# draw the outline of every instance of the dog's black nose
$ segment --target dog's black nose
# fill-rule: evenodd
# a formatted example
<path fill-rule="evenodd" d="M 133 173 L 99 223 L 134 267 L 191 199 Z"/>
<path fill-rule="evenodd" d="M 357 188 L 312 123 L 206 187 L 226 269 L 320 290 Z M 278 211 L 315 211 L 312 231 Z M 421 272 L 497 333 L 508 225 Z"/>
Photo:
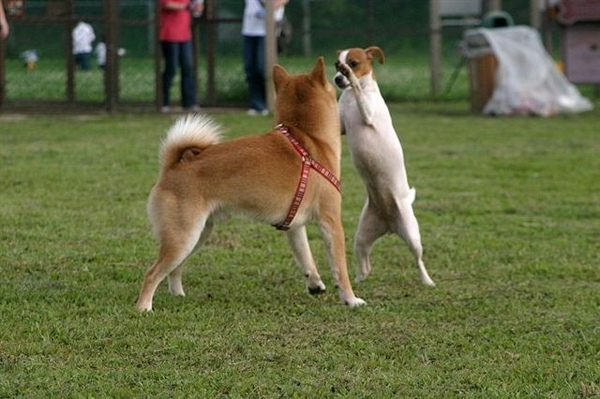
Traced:
<path fill-rule="evenodd" d="M 335 77 L 335 81 L 336 85 L 341 86 L 344 84 L 344 77 L 341 75 L 339 75 Z"/>

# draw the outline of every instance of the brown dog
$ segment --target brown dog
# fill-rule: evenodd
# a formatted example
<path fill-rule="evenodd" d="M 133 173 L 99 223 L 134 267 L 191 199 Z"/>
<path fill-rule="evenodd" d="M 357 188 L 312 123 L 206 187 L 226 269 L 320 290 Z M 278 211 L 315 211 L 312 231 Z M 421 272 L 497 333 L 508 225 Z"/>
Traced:
<path fill-rule="evenodd" d="M 347 272 L 344 235 L 341 219 L 341 199 L 339 184 L 341 147 L 340 128 L 335 90 L 327 79 L 324 62 L 321 56 L 311 73 L 292 76 L 281 66 L 274 66 L 273 75 L 277 97 L 276 106 L 276 121 L 280 124 L 272 132 L 219 143 L 219 127 L 203 116 L 190 116 L 182 118 L 171 128 L 160 150 L 160 172 L 158 180 L 151 192 L 148 203 L 148 213 L 160 245 L 158 259 L 146 274 L 137 303 L 137 309 L 147 311 L 151 310 L 153 296 L 159 283 L 168 275 L 170 292 L 175 295 L 184 295 L 181 279 L 183 262 L 208 236 L 218 216 L 231 211 L 239 211 L 286 231 L 295 257 L 303 270 L 309 293 L 318 293 L 325 290 L 310 250 L 305 225 L 312 217 L 318 220 L 335 282 L 342 302 L 350 306 L 363 305 L 364 301 L 354 295 Z"/>

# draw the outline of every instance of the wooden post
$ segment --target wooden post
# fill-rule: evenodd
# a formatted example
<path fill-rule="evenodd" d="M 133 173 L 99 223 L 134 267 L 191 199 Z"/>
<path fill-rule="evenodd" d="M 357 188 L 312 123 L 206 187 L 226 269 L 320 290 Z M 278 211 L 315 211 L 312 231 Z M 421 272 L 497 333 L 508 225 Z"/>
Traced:
<path fill-rule="evenodd" d="M 304 56 L 309 57 L 312 55 L 311 23 L 310 0 L 303 0 L 303 51 Z"/>
<path fill-rule="evenodd" d="M 196 104 L 193 105 L 198 105 L 200 97 L 199 94 L 199 90 L 200 86 L 199 81 L 199 64 L 200 42 L 199 17 L 192 17 L 191 29 L 192 37 L 192 79 L 194 83 L 194 90 L 196 98 Z"/>
<path fill-rule="evenodd" d="M 366 14 L 367 23 L 366 24 L 366 33 L 367 43 L 374 43 L 374 29 L 376 24 L 375 17 L 375 4 L 374 0 L 368 0 L 366 6 L 367 7 Z"/>
<path fill-rule="evenodd" d="M 491 11 L 496 11 L 501 10 L 502 6 L 502 1 L 500 0 L 484 0 L 484 14 Z"/>
<path fill-rule="evenodd" d="M 541 14 L 539 6 L 539 0 L 530 0 L 530 25 L 537 30 L 540 31 L 542 26 L 541 25 Z"/>
<path fill-rule="evenodd" d="M 267 108 L 270 112 L 274 112 L 275 98 L 275 94 L 273 80 L 273 67 L 277 61 L 277 53 L 275 33 L 275 26 L 274 13 L 275 9 L 273 0 L 268 0 L 265 2 L 266 8 L 266 17 L 265 15 L 266 23 L 265 50 L 265 84 Z"/>
<path fill-rule="evenodd" d="M 106 64 L 104 72 L 105 94 L 105 107 L 108 112 L 112 112 L 116 111 L 119 94 L 118 76 L 119 78 L 118 57 L 118 34 L 117 29 L 118 9 L 115 1 L 111 0 L 104 0 L 105 14 L 105 24 Z"/>
<path fill-rule="evenodd" d="M 2 109 L 5 99 L 6 94 L 5 89 L 5 47 L 4 40 L 0 39 L 0 110 Z"/>
<path fill-rule="evenodd" d="M 430 84 L 431 88 L 431 94 L 435 95 L 440 93 L 441 89 L 441 28 L 440 5 L 439 0 L 429 0 L 430 44 L 430 64 L 431 80 Z"/>
<path fill-rule="evenodd" d="M 218 37 L 217 38 L 216 5 L 216 0 L 205 0 L 205 12 L 204 10 L 206 25 L 206 55 L 207 59 L 206 61 L 207 75 L 205 101 L 209 105 L 215 105 L 217 101 L 216 88 L 216 48 Z"/>
<path fill-rule="evenodd" d="M 163 86 L 162 81 L 162 49 L 160 43 L 160 34 L 161 24 L 160 17 L 161 5 L 159 1 L 156 1 L 155 6 L 155 27 L 156 25 L 154 43 L 155 46 L 154 57 L 155 85 L 155 102 L 156 110 L 160 111 L 162 107 L 163 99 L 162 90 Z"/>

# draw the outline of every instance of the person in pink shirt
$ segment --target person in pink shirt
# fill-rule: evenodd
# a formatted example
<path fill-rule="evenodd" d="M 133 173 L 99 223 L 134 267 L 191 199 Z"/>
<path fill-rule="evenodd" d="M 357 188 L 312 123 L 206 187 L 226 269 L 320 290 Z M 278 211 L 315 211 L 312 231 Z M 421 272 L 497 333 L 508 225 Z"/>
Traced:
<path fill-rule="evenodd" d="M 193 77 L 193 56 L 192 33 L 192 13 L 196 16 L 200 16 L 203 11 L 203 1 L 195 0 L 160 0 L 161 9 L 160 16 L 160 41 L 164 62 L 164 68 L 162 74 L 163 93 L 162 104 L 162 112 L 168 112 L 170 105 L 170 94 L 171 88 L 178 63 L 181 70 L 181 97 L 182 107 L 186 110 L 195 112 L 198 108 L 196 97 L 196 86 Z"/>
<path fill-rule="evenodd" d="M 0 40 L 5 39 L 8 37 L 9 31 L 9 26 L 6 17 L 4 9 L 2 0 L 0 0 Z"/>

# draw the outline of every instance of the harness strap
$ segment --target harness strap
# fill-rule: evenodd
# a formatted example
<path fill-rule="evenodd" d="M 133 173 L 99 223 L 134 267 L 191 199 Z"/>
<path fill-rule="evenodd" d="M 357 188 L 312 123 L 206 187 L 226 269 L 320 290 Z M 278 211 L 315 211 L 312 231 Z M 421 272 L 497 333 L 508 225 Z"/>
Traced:
<path fill-rule="evenodd" d="M 284 221 L 274 226 L 279 230 L 288 230 L 302 202 L 306 190 L 311 167 L 328 180 L 340 193 L 341 191 L 341 184 L 337 177 L 332 173 L 323 165 L 312 158 L 308 152 L 296 138 L 294 137 L 286 126 L 279 124 L 275 128 L 287 138 L 293 146 L 296 151 L 302 158 L 302 165 L 301 176 L 297 187 L 295 196 L 287 215 Z"/>

